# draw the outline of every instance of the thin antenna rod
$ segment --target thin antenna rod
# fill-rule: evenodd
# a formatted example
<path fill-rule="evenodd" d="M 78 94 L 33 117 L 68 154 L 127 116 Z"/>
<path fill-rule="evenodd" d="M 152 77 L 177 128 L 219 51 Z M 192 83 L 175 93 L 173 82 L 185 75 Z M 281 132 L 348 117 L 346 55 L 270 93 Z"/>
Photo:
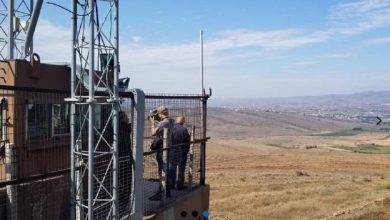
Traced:
<path fill-rule="evenodd" d="M 15 17 L 14 8 L 14 0 L 9 0 L 8 3 L 8 8 L 9 28 L 8 50 L 8 58 L 11 60 L 15 58 L 14 55 L 14 48 L 15 44 L 14 33 L 14 15 Z"/>
<path fill-rule="evenodd" d="M 200 30 L 200 57 L 201 69 L 200 67 L 201 75 L 201 80 L 202 88 L 202 92 L 203 96 L 205 94 L 204 83 L 204 76 L 203 59 L 203 30 Z"/>

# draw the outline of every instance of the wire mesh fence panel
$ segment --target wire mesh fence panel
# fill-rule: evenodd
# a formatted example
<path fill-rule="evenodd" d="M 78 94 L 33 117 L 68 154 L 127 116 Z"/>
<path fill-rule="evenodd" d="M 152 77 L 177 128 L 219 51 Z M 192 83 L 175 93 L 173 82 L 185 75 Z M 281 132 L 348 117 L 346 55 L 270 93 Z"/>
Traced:
<path fill-rule="evenodd" d="M 69 122 L 69 106 L 63 102 L 68 93 L 61 91 L 30 89 L 26 89 L 7 86 L 0 86 L 1 109 L 1 124 L 0 135 L 1 139 L 0 152 L 0 211 L 1 219 L 66 219 L 70 203 L 69 192 L 69 175 L 67 174 L 70 163 L 70 152 L 69 143 L 70 139 Z"/>
<path fill-rule="evenodd" d="M 144 157 L 144 215 L 147 215 L 152 213 L 159 209 L 159 208 L 163 206 L 161 202 L 161 187 L 160 175 L 158 171 L 158 165 L 156 159 L 156 153 L 155 153 L 145 156 Z"/>
<path fill-rule="evenodd" d="M 203 96 L 191 95 L 177 95 L 155 94 L 146 95 L 145 105 L 144 158 L 144 215 L 152 214 L 157 212 L 165 206 L 174 202 L 186 195 L 194 188 L 200 185 L 200 181 L 201 163 L 200 159 L 201 151 L 200 143 L 205 140 L 204 127 Z M 152 134 L 156 132 L 151 129 L 158 127 L 158 121 L 153 125 L 150 119 L 156 112 L 159 107 L 165 107 L 168 111 L 168 117 L 175 120 L 180 116 L 184 116 L 185 120 L 184 127 L 186 128 L 194 143 L 191 147 L 192 150 L 182 144 L 167 146 L 167 149 L 151 149 L 152 142 L 156 137 Z M 184 180 L 184 184 L 177 183 L 182 177 Z M 190 179 L 190 165 L 192 165 L 191 174 Z M 174 135 L 172 130 L 168 135 Z"/>
<path fill-rule="evenodd" d="M 130 156 L 125 156 L 120 158 L 119 163 L 119 185 L 118 183 L 119 190 L 118 195 L 119 193 L 119 212 L 122 216 L 126 216 L 130 214 L 132 205 L 134 201 L 134 199 L 132 195 L 132 180 L 133 176 L 132 165 L 133 164 L 132 159 Z"/>
<path fill-rule="evenodd" d="M 101 154 L 94 159 L 94 176 L 93 180 L 94 200 L 94 218 L 99 219 L 103 219 L 112 214 L 113 173 L 113 159 L 112 155 L 114 138 L 112 118 L 113 116 L 112 106 L 108 105 L 104 105 L 96 106 L 95 111 L 95 140 L 96 146 L 93 152 Z M 125 93 L 121 99 L 121 103 L 119 113 L 118 154 L 118 197 L 117 201 L 119 217 L 125 217 L 130 215 L 132 211 L 132 205 L 134 202 L 134 197 L 132 189 L 134 179 L 133 178 L 134 166 L 132 138 L 132 121 L 133 117 L 132 100 L 130 93 Z M 89 185 L 84 184 L 77 190 L 82 194 L 82 198 L 77 198 L 84 208 L 88 206 L 87 198 L 88 194 L 87 190 Z M 88 157 L 83 156 L 82 160 L 84 165 L 80 167 L 81 178 L 83 178 L 83 182 L 87 183 L 87 170 L 86 166 Z M 79 138 L 83 141 L 82 148 L 82 152 L 87 153 L 88 147 L 87 132 L 78 130 L 77 133 L 85 134 L 85 138 Z M 80 110 L 79 118 L 87 114 L 87 110 Z M 87 210 L 81 210 L 85 216 Z M 81 123 L 83 120 L 75 120 Z"/>
<path fill-rule="evenodd" d="M 132 208 L 135 201 L 133 189 L 134 183 L 134 160 L 133 158 L 134 144 L 132 144 L 133 136 L 132 130 L 134 124 L 133 119 L 134 119 L 133 102 L 132 98 L 128 96 L 130 94 L 126 94 L 121 97 L 121 102 L 119 114 L 119 142 L 118 140 L 119 151 L 118 153 L 119 157 L 118 190 L 118 207 L 121 218 L 125 217 L 132 213 Z"/>
<path fill-rule="evenodd" d="M 170 118 L 175 119 L 179 116 L 185 116 L 185 123 L 184 125 L 190 132 L 193 126 L 195 127 L 195 139 L 203 139 L 203 132 L 202 109 L 202 96 L 192 95 L 184 95 L 150 94 L 146 95 L 145 106 L 145 138 L 151 140 L 151 124 L 148 120 L 151 111 L 156 110 L 157 108 L 162 106 L 168 108 L 168 113 Z M 150 145 L 144 144 L 145 151 L 148 151 Z"/>
<path fill-rule="evenodd" d="M 69 174 L 52 177 L 30 182 L 16 186 L 17 195 L 19 203 L 17 207 L 13 207 L 19 209 L 17 219 L 69 219 L 69 210 L 70 198 L 69 189 L 70 185 L 69 180 Z"/>

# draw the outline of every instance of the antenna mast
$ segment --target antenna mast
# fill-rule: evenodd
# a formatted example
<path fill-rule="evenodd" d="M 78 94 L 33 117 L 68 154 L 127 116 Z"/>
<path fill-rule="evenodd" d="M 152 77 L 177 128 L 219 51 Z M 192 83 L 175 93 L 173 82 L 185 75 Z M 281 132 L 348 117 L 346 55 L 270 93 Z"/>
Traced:
<path fill-rule="evenodd" d="M 202 92 L 203 96 L 205 94 L 204 83 L 204 76 L 203 59 L 203 30 L 200 30 L 200 64 L 201 64 L 200 68 L 201 76 Z"/>

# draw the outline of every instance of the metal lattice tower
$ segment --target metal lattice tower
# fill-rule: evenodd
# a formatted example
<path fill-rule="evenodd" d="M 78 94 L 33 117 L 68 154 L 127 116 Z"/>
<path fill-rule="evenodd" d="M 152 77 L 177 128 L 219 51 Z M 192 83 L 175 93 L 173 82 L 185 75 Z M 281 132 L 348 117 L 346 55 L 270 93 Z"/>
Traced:
<path fill-rule="evenodd" d="M 120 106 L 118 95 L 118 75 L 119 71 L 118 58 L 119 49 L 118 34 L 118 0 L 72 0 L 72 25 L 73 29 L 72 44 L 72 73 L 71 98 L 66 100 L 71 101 L 71 141 L 72 149 L 71 166 L 72 198 L 71 219 L 118 219 L 118 114 Z M 98 122 L 95 117 L 102 108 L 109 109 L 106 121 Z M 112 128 L 112 141 L 107 140 L 105 133 Z"/>
<path fill-rule="evenodd" d="M 24 59 L 26 55 L 25 52 L 25 47 L 24 49 L 27 34 L 27 30 L 29 25 L 31 21 L 31 17 L 33 8 L 33 0 L 0 0 L 0 57 L 2 60 L 7 59 Z"/>

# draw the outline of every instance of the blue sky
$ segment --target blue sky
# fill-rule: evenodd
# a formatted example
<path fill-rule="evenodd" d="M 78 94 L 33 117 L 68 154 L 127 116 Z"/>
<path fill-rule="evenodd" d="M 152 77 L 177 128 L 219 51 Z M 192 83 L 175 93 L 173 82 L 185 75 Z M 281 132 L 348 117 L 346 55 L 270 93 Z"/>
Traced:
<path fill-rule="evenodd" d="M 213 95 L 218 98 L 265 97 L 316 95 L 335 93 L 350 93 L 371 90 L 388 90 L 390 86 L 390 0 L 358 0 L 354 1 L 330 0 L 275 0 L 263 1 L 253 0 L 239 1 L 235 0 L 191 1 L 176 0 L 156 1 L 122 1 L 120 3 L 120 56 L 122 76 L 131 76 L 131 87 L 141 88 L 148 92 L 183 93 L 199 93 L 201 85 L 199 70 L 199 30 L 204 29 L 205 86 L 213 88 Z M 69 13 L 51 5 L 45 4 L 41 16 L 36 36 L 35 51 L 40 54 L 43 62 L 69 61 L 70 24 Z M 55 2 L 69 8 L 69 1 L 59 0 Z"/>

